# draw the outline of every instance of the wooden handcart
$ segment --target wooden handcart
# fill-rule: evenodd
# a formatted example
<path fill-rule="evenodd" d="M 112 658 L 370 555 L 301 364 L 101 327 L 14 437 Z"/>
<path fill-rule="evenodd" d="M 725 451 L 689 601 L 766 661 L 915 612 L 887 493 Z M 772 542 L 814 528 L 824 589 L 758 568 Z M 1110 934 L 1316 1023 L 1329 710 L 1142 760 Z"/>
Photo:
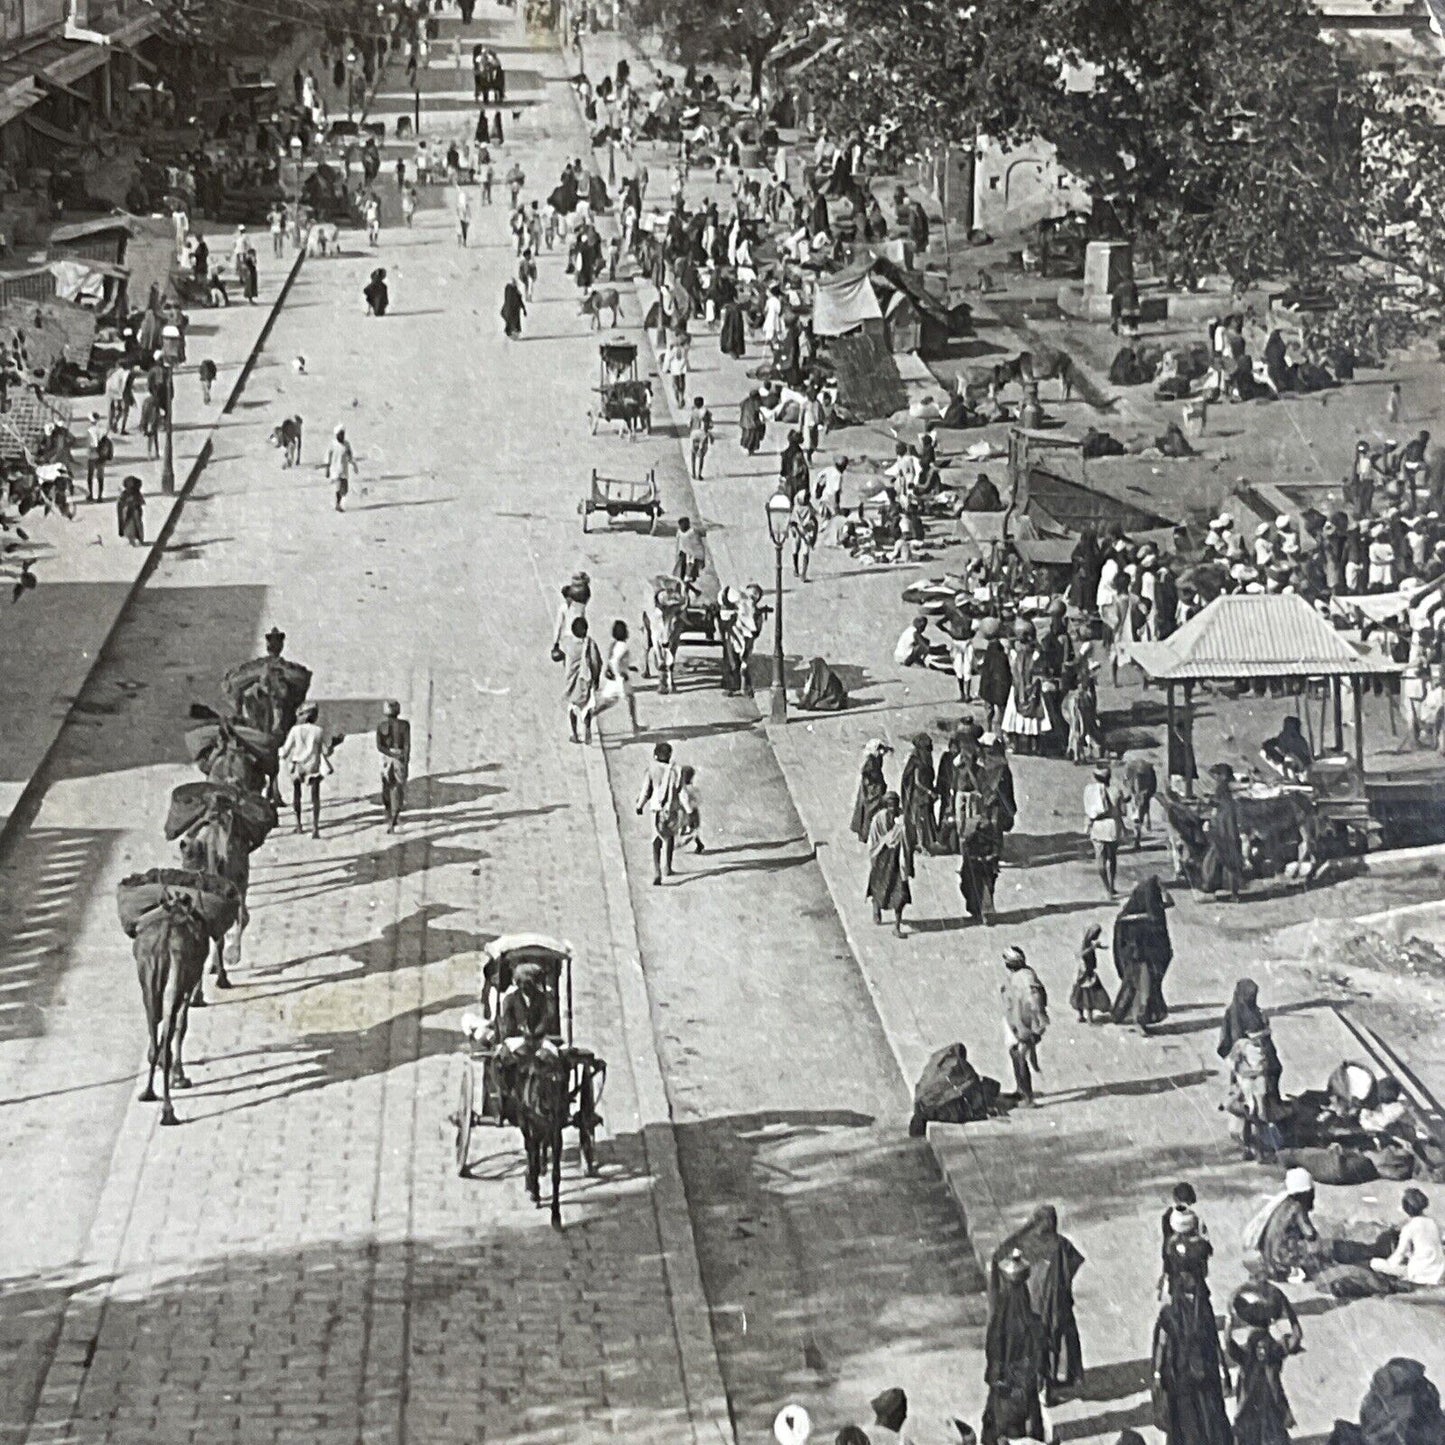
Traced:
<path fill-rule="evenodd" d="M 651 470 L 640 480 L 605 477 L 592 469 L 588 492 L 578 506 L 584 533 L 588 531 L 589 517 L 596 512 L 605 512 L 610 521 L 628 514 L 644 515 L 647 519 L 649 535 L 653 533 L 662 510 L 655 470 Z"/>

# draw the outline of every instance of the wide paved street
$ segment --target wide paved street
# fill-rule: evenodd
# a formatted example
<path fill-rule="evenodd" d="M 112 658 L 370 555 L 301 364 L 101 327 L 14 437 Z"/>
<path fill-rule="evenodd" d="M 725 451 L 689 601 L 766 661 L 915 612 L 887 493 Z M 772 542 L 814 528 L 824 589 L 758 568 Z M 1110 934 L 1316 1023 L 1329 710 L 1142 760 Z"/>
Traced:
<path fill-rule="evenodd" d="M 0 1389 L 6 1440 L 669 1440 L 718 1437 L 718 1368 L 742 1438 L 757 1438 L 788 1397 L 844 1420 L 885 1384 L 902 1383 L 933 1419 L 950 1407 L 963 1342 L 981 1325 L 979 1279 L 954 1209 L 921 1145 L 901 1136 L 908 1096 L 762 733 L 736 705 L 642 698 L 645 716 L 701 768 L 714 856 L 684 862 L 678 886 L 648 889 L 644 825 L 630 809 L 651 738 L 584 752 L 567 742 L 557 670 L 546 660 L 559 583 L 581 565 L 594 575 L 594 618 L 638 617 L 642 582 L 671 562 L 671 535 L 581 534 L 576 508 L 588 469 L 660 469 L 671 517 L 687 505 L 676 443 L 664 433 L 644 446 L 586 433 L 597 356 L 559 253 L 547 258 L 523 344 L 505 342 L 496 311 L 512 259 L 503 206 L 480 209 L 470 249 L 456 245 L 449 192 L 429 192 L 411 233 L 400 229 L 391 185 L 380 251 L 307 262 L 177 533 L 66 726 L 38 816 L 4 861 L 6 1026 L 0 1049 L 6 1131 Z M 195 1090 L 180 1096 L 176 1131 L 135 1100 L 141 1012 L 113 888 L 127 872 L 172 861 L 160 831 L 170 788 L 193 775 L 181 745 L 189 708 L 275 624 L 310 668 L 328 732 L 344 732 L 319 843 L 281 828 L 256 860 L 246 957 L 234 992 L 192 1022 Z M 484 1135 L 473 1180 L 455 1178 L 450 1138 L 460 1014 L 474 997 L 479 948 L 514 928 L 556 932 L 577 944 L 577 1035 L 610 1059 L 601 1177 L 584 1181 L 569 1150 L 561 1235 L 524 1198 L 515 1135 Z M 560 55 L 526 50 L 509 12 L 485 10 L 472 31 L 499 46 L 509 67 L 509 136 L 497 169 L 518 158 L 542 194 L 582 137 Z M 380 829 L 371 729 L 385 697 L 397 696 L 416 733 L 409 815 L 395 839 Z M 428 133 L 472 121 L 469 80 L 438 58 L 422 93 Z M 334 424 L 345 424 L 361 465 L 345 514 L 336 514 L 318 461 Z M 291 411 L 307 420 L 305 467 L 285 472 L 266 433 Z M 393 313 L 368 319 L 359 292 L 373 264 L 390 270 Z M 412 101 L 384 83 L 372 113 L 392 118 Z"/>

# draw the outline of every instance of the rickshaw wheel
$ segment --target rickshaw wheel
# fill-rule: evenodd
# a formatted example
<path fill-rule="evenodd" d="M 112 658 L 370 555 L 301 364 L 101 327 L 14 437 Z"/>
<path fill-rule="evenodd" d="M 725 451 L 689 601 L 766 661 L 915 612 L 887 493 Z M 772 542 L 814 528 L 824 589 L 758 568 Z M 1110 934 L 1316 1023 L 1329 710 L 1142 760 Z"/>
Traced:
<path fill-rule="evenodd" d="M 582 520 L 582 530 L 584 534 L 588 534 L 588 527 L 590 515 L 590 509 L 585 505 L 581 508 Z"/>
<path fill-rule="evenodd" d="M 467 1059 L 460 1079 L 457 1112 L 455 1116 L 455 1159 L 458 1177 L 467 1178 L 468 1172 L 471 1133 L 473 1124 L 474 1080 L 472 1063 Z"/>

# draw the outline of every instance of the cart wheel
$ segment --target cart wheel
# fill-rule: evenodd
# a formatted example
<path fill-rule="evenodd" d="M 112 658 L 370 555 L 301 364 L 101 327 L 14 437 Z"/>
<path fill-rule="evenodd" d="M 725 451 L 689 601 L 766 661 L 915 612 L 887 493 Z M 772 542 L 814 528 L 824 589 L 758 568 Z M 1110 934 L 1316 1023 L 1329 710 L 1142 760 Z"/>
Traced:
<path fill-rule="evenodd" d="M 455 1158 L 458 1177 L 467 1178 L 471 1135 L 473 1125 L 474 1081 L 472 1062 L 467 1059 L 460 1081 L 457 1112 L 455 1116 Z"/>
<path fill-rule="evenodd" d="M 588 533 L 588 529 L 590 514 L 590 508 L 584 504 L 580 509 L 582 516 L 582 529 L 585 535 Z"/>
<path fill-rule="evenodd" d="M 595 1133 L 596 1123 L 594 1091 L 591 1072 L 584 1072 L 579 1095 L 579 1103 L 577 1119 L 579 1151 L 587 1176 L 595 1176 L 598 1172 L 595 1154 Z"/>

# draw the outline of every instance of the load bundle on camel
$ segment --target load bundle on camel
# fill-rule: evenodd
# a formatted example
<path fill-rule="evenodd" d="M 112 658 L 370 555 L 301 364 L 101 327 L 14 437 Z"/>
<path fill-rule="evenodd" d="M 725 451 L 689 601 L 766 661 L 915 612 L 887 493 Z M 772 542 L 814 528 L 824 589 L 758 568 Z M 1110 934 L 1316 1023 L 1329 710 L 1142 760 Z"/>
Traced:
<path fill-rule="evenodd" d="M 250 853 L 260 846 L 278 822 L 277 810 L 262 797 L 231 784 L 209 780 L 179 784 L 173 789 L 164 831 L 167 841 L 174 841 L 191 832 L 208 819 L 234 819 L 236 836 Z"/>
<path fill-rule="evenodd" d="M 202 919 L 210 937 L 219 941 L 235 923 L 241 904 L 241 895 L 235 885 L 219 875 L 197 870 L 155 868 L 123 878 L 117 886 L 117 910 L 123 930 L 132 940 L 147 926 L 168 895 L 184 894 Z"/>
<path fill-rule="evenodd" d="M 223 720 L 210 708 L 198 704 L 192 706 L 192 716 L 210 719 L 205 724 L 187 731 L 185 741 L 188 754 L 206 777 L 216 781 L 225 781 L 259 794 L 276 779 L 278 768 L 278 744 L 262 731 L 238 722 Z"/>
<path fill-rule="evenodd" d="M 226 783 L 208 781 L 178 785 L 173 791 L 165 827 L 167 841 L 178 841 L 184 867 L 214 873 L 228 879 L 239 891 L 240 903 L 236 920 L 223 939 L 215 939 L 214 970 L 217 988 L 230 987 L 228 968 L 240 965 L 244 933 L 249 917 L 246 901 L 249 878 L 249 856 L 277 824 L 276 808 L 259 795 Z M 199 1005 L 206 1001 L 200 988 L 194 1001 Z"/>
<path fill-rule="evenodd" d="M 306 700 L 312 678 L 311 672 L 303 666 L 276 655 L 270 655 L 236 665 L 223 676 L 221 690 L 233 718 L 279 741 L 295 723 L 298 707 Z"/>

